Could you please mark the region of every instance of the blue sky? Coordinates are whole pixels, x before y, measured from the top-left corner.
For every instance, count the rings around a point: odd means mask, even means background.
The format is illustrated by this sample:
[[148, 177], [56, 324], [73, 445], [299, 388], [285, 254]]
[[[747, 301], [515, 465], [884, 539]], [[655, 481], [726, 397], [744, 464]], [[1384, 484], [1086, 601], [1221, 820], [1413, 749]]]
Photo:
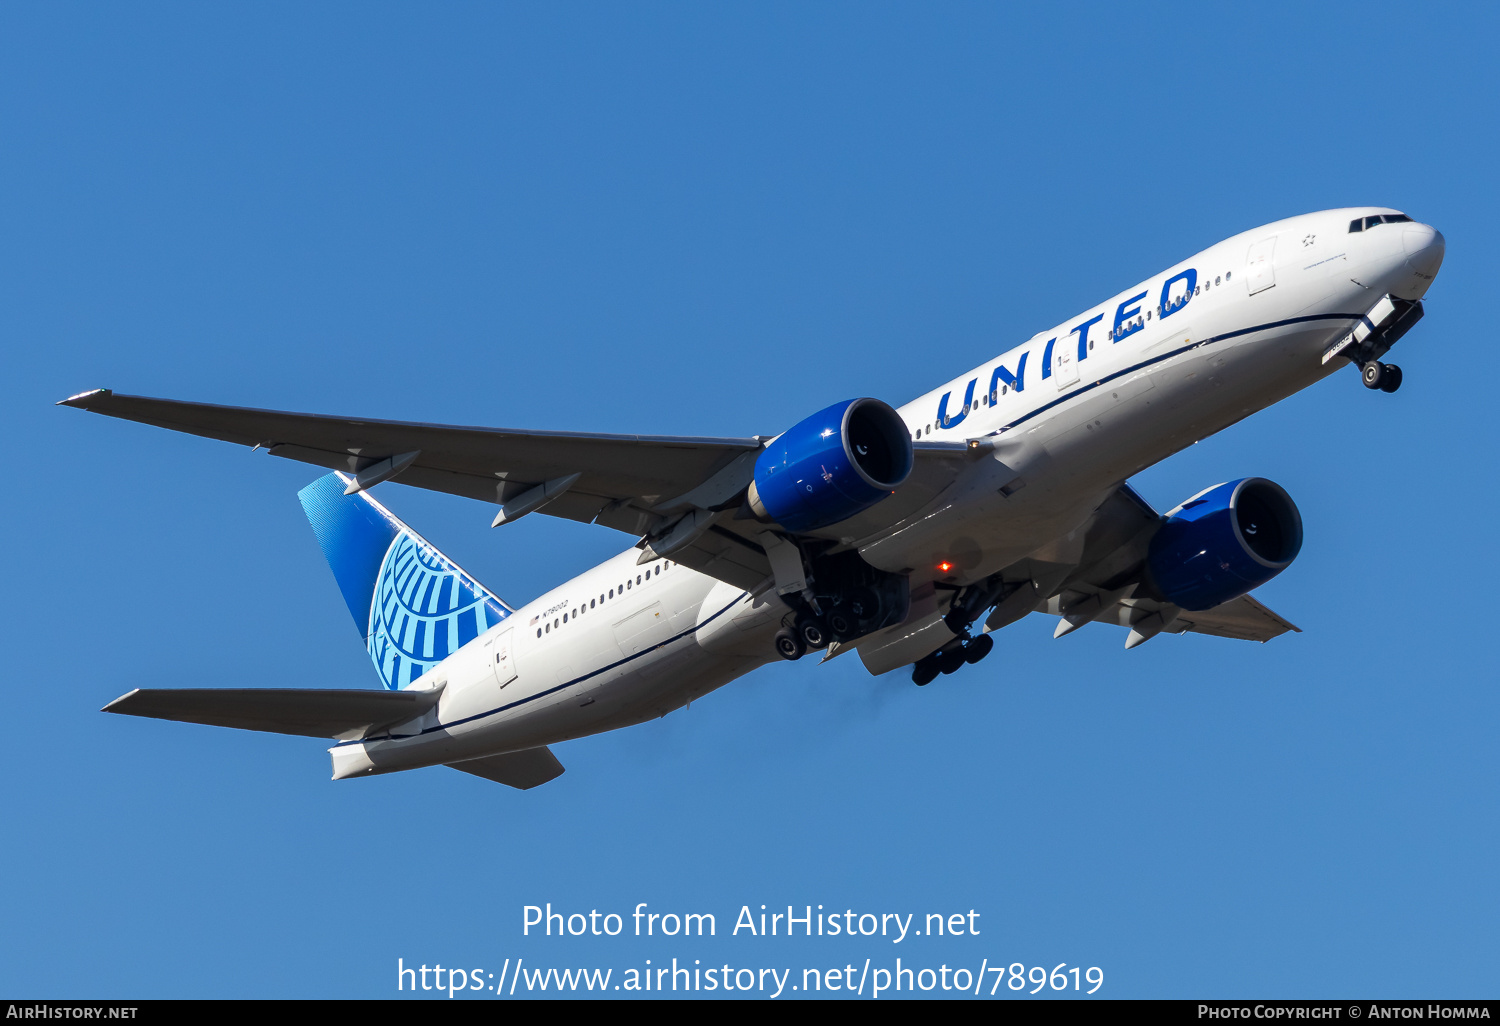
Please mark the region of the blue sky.
[[[1, 847], [0, 990], [39, 996], [391, 996], [397, 960], [498, 969], [504, 959], [625, 969], [672, 959], [800, 967], [878, 960], [1102, 966], [1105, 996], [1493, 996], [1497, 980], [1497, 712], [1489, 593], [1496, 576], [1493, 386], [1485, 359], [1496, 260], [1494, 11], [1484, 6], [1357, 5], [923, 5], [9, 5], [0, 11], [0, 424], [4, 430], [9, 722], [0, 786], [9, 842]], [[1443, 230], [1449, 251], [1423, 322], [1397, 349], [1405, 387], [1386, 397], [1341, 374], [1149, 470], [1135, 484], [1160, 509], [1232, 476], [1270, 476], [1296, 497], [1307, 526], [1302, 557], [1257, 595], [1305, 630], [1264, 646], [1169, 636], [1125, 654], [1122, 632], [1097, 626], [1056, 642], [1042, 616], [1005, 630], [987, 662], [919, 691], [901, 673], [871, 679], [854, 660], [769, 666], [658, 722], [557, 747], [566, 775], [527, 794], [441, 768], [334, 784], [320, 742], [100, 715], [99, 706], [134, 686], [361, 687], [377, 683], [294, 496], [310, 467], [50, 405], [87, 388], [295, 410], [513, 427], [736, 436], [775, 432], [838, 399], [870, 394], [897, 404], [1220, 238], [1287, 215], [1349, 204], [1391, 204]], [[513, 604], [631, 544], [622, 534], [539, 517], [491, 532], [492, 508], [387, 484], [380, 498]], [[981, 911], [981, 936], [904, 942], [724, 937], [741, 905], [906, 913]], [[700, 942], [520, 936], [523, 904], [716, 913], [722, 936]]]

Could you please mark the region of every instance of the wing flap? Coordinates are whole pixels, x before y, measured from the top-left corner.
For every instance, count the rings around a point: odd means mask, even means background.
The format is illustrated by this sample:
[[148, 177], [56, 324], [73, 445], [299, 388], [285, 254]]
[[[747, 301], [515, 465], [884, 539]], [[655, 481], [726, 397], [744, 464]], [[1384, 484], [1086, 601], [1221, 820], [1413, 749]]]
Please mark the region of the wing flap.
[[[773, 575], [771, 565], [763, 547], [733, 528], [735, 515], [730, 511], [722, 511], [715, 515], [709, 526], [686, 545], [670, 552], [668, 559], [748, 591], [755, 591]], [[741, 525], [754, 522], [739, 521]]]
[[438, 702], [439, 692], [288, 689], [136, 689], [106, 705], [102, 711], [161, 719], [320, 738], [354, 739], [376, 729], [420, 716]]
[[529, 789], [547, 782], [561, 775], [566, 770], [547, 746], [450, 764], [451, 768], [520, 789]]

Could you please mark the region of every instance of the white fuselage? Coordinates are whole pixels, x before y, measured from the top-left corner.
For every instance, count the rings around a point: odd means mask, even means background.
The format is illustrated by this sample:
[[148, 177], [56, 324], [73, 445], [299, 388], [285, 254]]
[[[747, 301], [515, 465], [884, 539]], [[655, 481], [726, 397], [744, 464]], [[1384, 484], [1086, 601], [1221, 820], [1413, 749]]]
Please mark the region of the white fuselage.
[[[1348, 361], [1322, 362], [1322, 354], [1385, 295], [1414, 300], [1424, 295], [1441, 257], [1442, 237], [1422, 223], [1396, 223], [1352, 234], [1351, 219], [1395, 210], [1352, 207], [1291, 218], [1229, 238], [929, 392], [899, 410], [917, 444], [985, 438], [992, 443], [928, 504], [893, 526], [842, 540], [880, 569], [910, 574], [913, 589], [938, 578], [961, 586], [995, 573], [1072, 531], [1127, 477], [1332, 373]], [[758, 597], [665, 559], [638, 566], [634, 547], [533, 601], [412, 684], [414, 688], [444, 687], [439, 703], [424, 718], [333, 750], [335, 777], [418, 767], [526, 749], [624, 726], [665, 714], [777, 657], [769, 639], [790, 611], [770, 590]]]

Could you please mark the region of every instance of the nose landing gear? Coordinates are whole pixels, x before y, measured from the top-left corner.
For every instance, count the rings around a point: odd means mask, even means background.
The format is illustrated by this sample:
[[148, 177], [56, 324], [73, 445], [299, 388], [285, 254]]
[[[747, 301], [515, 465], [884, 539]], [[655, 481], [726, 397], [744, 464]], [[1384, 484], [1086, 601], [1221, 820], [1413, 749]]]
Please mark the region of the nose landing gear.
[[1400, 387], [1402, 376], [1400, 368], [1393, 365], [1381, 363], [1378, 358], [1388, 352], [1423, 316], [1422, 302], [1397, 299], [1388, 295], [1378, 302], [1354, 325], [1352, 330], [1322, 356], [1324, 365], [1337, 356], [1345, 359], [1360, 371], [1363, 384], [1370, 389], [1393, 393]]
[[1398, 366], [1371, 360], [1362, 365], [1362, 383], [1369, 389], [1393, 393], [1400, 387], [1402, 380], [1402, 372]]

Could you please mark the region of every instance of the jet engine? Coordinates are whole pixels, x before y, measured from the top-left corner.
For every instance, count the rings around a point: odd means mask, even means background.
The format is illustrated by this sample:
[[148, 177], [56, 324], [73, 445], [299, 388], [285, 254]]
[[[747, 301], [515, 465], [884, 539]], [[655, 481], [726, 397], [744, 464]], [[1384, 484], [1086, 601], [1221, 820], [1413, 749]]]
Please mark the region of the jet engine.
[[887, 497], [906, 480], [913, 466], [912, 440], [902, 419], [890, 405], [872, 398], [859, 398], [835, 404], [795, 425], [769, 444], [757, 459], [747, 497], [753, 513], [762, 520], [773, 521], [792, 533], [814, 530], [844, 521]]
[[1201, 492], [1171, 512], [1150, 543], [1146, 566], [1147, 583], [1163, 598], [1189, 611], [1205, 610], [1240, 596], [1276, 576], [1294, 561], [1302, 545], [1303, 531], [1299, 511], [1285, 490], [1267, 479], [1245, 478], [1218, 485]]

